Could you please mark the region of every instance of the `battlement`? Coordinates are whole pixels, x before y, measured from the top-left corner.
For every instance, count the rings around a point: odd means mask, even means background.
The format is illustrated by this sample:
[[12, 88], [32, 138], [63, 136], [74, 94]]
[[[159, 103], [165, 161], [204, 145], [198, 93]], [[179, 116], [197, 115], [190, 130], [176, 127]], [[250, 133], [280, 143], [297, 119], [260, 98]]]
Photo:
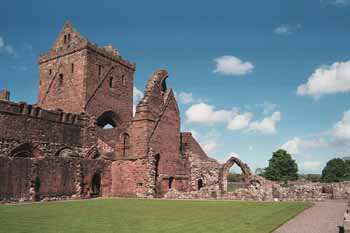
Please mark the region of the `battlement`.
[[0, 100], [2, 100], [9, 101], [10, 99], [10, 93], [7, 89], [4, 89], [0, 90]]
[[[67, 55], [86, 49], [89, 49], [97, 53], [102, 56], [112, 60], [121, 64], [133, 70], [136, 68], [136, 64], [127, 60], [123, 59], [119, 52], [110, 44], [104, 47], [99, 47], [95, 44], [91, 42], [87, 39], [81, 36], [74, 28], [71, 23], [67, 22], [64, 26], [60, 34], [55, 43], [50, 51], [39, 55], [38, 59], [38, 63], [41, 64], [58, 58]], [[68, 38], [66, 37], [66, 33], [68, 33]], [[62, 37], [64, 38], [62, 43]]]
[[19, 102], [19, 103], [8, 101], [0, 100], [0, 113], [5, 113], [15, 115], [24, 115], [33, 118], [37, 118], [48, 121], [79, 126], [82, 127], [88, 126], [89, 120], [89, 116], [84, 114], [75, 114], [64, 112], [60, 110], [55, 111], [43, 109], [35, 105], [28, 104], [24, 102]]

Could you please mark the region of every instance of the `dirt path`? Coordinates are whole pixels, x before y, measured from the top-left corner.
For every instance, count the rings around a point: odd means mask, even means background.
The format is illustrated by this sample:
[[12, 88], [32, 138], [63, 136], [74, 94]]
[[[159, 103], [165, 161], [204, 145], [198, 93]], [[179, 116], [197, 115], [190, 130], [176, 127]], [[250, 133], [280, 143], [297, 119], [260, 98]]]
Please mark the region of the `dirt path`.
[[342, 225], [343, 216], [347, 206], [347, 202], [333, 201], [328, 201], [324, 202], [316, 202], [315, 205], [289, 221], [285, 224], [272, 233], [338, 233], [338, 225]]

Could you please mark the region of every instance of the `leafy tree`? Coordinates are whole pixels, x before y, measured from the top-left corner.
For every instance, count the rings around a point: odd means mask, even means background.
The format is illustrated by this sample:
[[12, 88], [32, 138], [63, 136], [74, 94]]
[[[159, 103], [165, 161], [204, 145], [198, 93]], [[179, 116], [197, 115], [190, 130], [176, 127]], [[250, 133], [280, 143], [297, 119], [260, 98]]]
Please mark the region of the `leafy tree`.
[[238, 182], [242, 181], [242, 174], [238, 174], [231, 172], [230, 171], [227, 177], [228, 182]]
[[325, 167], [322, 172], [321, 182], [339, 182], [344, 180], [348, 180], [350, 177], [350, 162], [348, 161], [344, 161], [343, 159], [339, 158], [334, 158], [327, 162], [326, 166]]
[[269, 161], [269, 165], [268, 166], [265, 170], [265, 178], [275, 181], [282, 181], [286, 182], [289, 180], [297, 180], [298, 178], [298, 167], [295, 161], [296, 160], [293, 160], [291, 155], [287, 153], [287, 151], [280, 149], [273, 153], [272, 157]]
[[255, 170], [255, 174], [263, 177], [265, 176], [265, 168], [258, 168]]

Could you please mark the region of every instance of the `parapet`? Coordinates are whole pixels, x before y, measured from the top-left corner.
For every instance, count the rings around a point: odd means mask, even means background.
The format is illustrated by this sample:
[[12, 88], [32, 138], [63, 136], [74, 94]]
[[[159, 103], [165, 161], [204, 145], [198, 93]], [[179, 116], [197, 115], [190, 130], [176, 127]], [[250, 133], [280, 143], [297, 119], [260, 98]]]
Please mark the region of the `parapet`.
[[36, 118], [48, 121], [79, 126], [82, 127], [88, 126], [90, 118], [88, 115], [83, 114], [77, 115], [79, 114], [67, 113], [60, 110], [55, 110], [55, 111], [43, 109], [35, 105], [28, 104], [24, 102], [20, 102], [18, 103], [9, 101], [5, 101], [0, 99], [0, 114], [2, 113], [16, 115], [25, 115], [32, 118]]
[[3, 89], [1, 90], [0, 91], [0, 100], [9, 101], [10, 99], [10, 93], [7, 89]]

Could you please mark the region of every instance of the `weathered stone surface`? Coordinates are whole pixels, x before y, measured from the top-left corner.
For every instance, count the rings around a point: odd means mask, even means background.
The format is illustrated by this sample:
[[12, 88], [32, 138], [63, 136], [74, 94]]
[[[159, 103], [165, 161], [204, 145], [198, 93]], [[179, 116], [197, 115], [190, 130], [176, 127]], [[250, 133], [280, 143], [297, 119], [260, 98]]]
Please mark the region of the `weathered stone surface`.
[[[129, 196], [151, 198], [157, 197], [176, 198], [267, 200], [308, 200], [328, 198], [348, 198], [350, 193], [350, 185], [346, 183], [324, 185], [316, 184], [284, 188], [261, 177], [253, 175], [248, 165], [233, 156], [224, 164], [220, 164], [215, 160], [208, 157], [191, 133], [180, 131], [181, 119], [174, 92], [165, 85], [168, 75], [167, 70], [156, 70], [147, 83], [143, 97], [136, 107], [135, 115], [133, 118], [133, 89], [135, 64], [123, 59], [120, 53], [111, 45], [98, 47], [81, 36], [70, 23], [66, 23], [49, 52], [39, 56], [39, 75], [38, 102], [34, 104], [10, 102], [8, 91], [0, 91], [0, 202], [75, 199], [95, 197]], [[246, 188], [227, 193], [227, 173], [235, 163], [242, 169]]]

